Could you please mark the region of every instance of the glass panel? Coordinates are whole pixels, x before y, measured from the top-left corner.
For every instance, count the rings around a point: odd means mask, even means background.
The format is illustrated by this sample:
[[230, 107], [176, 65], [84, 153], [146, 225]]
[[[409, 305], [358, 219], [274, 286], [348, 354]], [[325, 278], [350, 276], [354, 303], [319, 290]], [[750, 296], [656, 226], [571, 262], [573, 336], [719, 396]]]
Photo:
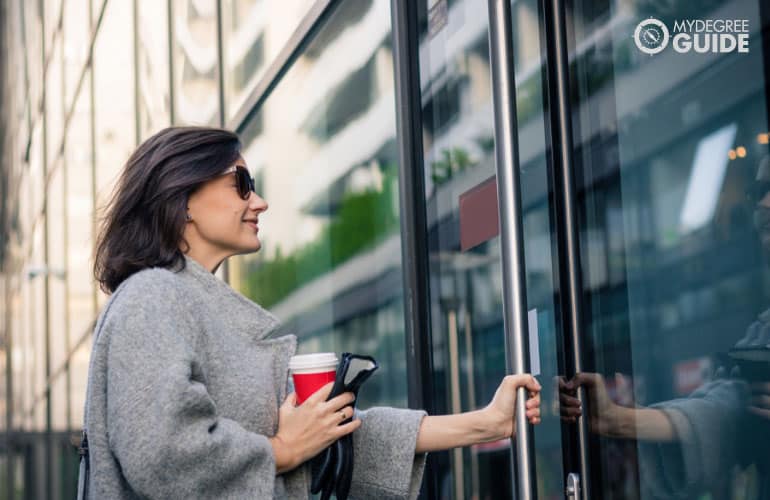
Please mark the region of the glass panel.
[[11, 397], [15, 410], [12, 414], [11, 428], [22, 428], [22, 413], [18, 408], [24, 408], [24, 392], [27, 382], [26, 372], [27, 366], [26, 360], [27, 354], [27, 326], [22, 303], [24, 287], [20, 280], [22, 274], [21, 272], [13, 277], [12, 286], [11, 318], [10, 329], [12, 340], [11, 363], [13, 384]]
[[[64, 55], [65, 93], [65, 102], [69, 109], [76, 91], [76, 87], [83, 72], [85, 63], [87, 59], [91, 35], [88, 8], [89, 0], [68, 0], [64, 3], [63, 10]], [[88, 80], [84, 80], [84, 85], [88, 85]]]
[[[313, 0], [223, 0], [222, 5], [224, 58], [225, 70], [225, 95], [228, 120], [235, 115], [272, 61], [279, 53], [313, 3]], [[358, 1], [359, 8], [370, 13], [371, 0]], [[336, 37], [339, 32], [328, 34]]]
[[[66, 311], [66, 271], [65, 252], [66, 216], [63, 167], [60, 163], [51, 175], [47, 195], [47, 216], [48, 260], [47, 264], [48, 288], [48, 328], [50, 356], [50, 371], [51, 375], [65, 365], [68, 347], [68, 337]], [[51, 392], [52, 406], [52, 423], [57, 430], [64, 430], [66, 426], [66, 391], [62, 391], [60, 386], [54, 385]], [[43, 280], [42, 274], [38, 279]]]
[[87, 386], [84, 382], [87, 381], [89, 362], [92, 344], [92, 337], [89, 335], [82, 338], [82, 343], [77, 348], [70, 361], [70, 375], [72, 383], [70, 390], [71, 426], [72, 429], [82, 429], [84, 418], [84, 413], [86, 393]]
[[64, 217], [66, 213], [65, 208], [63, 169], [60, 165], [52, 174], [49, 183], [47, 202], [48, 259], [46, 274], [41, 274], [40, 279], [44, 279], [48, 275], [48, 303], [51, 370], [55, 370], [65, 362], [67, 350], [66, 311], [66, 305], [65, 235], [66, 225]]
[[28, 75], [28, 82], [30, 89], [31, 117], [33, 122], [38, 121], [40, 114], [40, 102], [42, 91], [43, 77], [42, 28], [40, 15], [39, 2], [20, 2], [24, 19], [25, 28], [24, 31], [24, 41], [26, 52], [26, 60]]
[[133, 63], [133, 48], [132, 10], [130, 2], [108, 2], [94, 46], [94, 85], [96, 148], [96, 170], [98, 206], [103, 206], [116, 180], [123, 165], [135, 147], [135, 123]]
[[51, 170], [53, 165], [58, 161], [60, 147], [62, 142], [64, 115], [63, 98], [62, 61], [61, 40], [58, 37], [51, 53], [52, 57], [49, 63], [46, 74], [46, 119], [47, 141], [47, 152], [48, 170]]
[[45, 29], [45, 37], [46, 57], [51, 53], [51, 48], [55, 34], [58, 30], [58, 22], [60, 18], [62, 4], [62, 0], [45, 0], [40, 4], [44, 7]]
[[51, 393], [52, 413], [51, 423], [52, 421], [52, 429], [56, 432], [66, 431], [69, 425], [68, 416], [68, 398], [66, 372], [61, 374], [53, 381]]
[[[506, 372], [502, 307], [502, 287], [494, 144], [494, 125], [488, 32], [488, 14], [484, 4], [465, 1], [452, 2], [434, 1], [427, 3], [420, 45], [420, 69], [423, 109], [426, 188], [432, 312], [432, 332], [436, 413], [454, 413], [477, 409], [487, 405]], [[538, 4], [535, 0], [515, 2], [513, 12], [520, 152], [528, 294], [531, 322], [539, 352], [540, 375], [543, 381], [557, 376], [551, 236], [543, 118], [542, 63], [540, 56]], [[511, 498], [512, 486], [509, 439], [438, 454], [440, 498]], [[546, 403], [542, 407], [543, 423], [535, 429], [536, 457], [539, 477], [538, 492], [542, 499], [563, 495], [560, 420]], [[543, 401], [553, 397], [551, 383], [544, 383]]]
[[33, 418], [31, 424], [31, 430], [36, 431], [45, 430], [46, 423], [44, 409], [45, 405], [46, 371], [46, 343], [45, 332], [46, 328], [45, 315], [40, 309], [40, 305], [45, 303], [45, 296], [44, 275], [33, 271], [42, 269], [45, 264], [43, 229], [42, 221], [39, 221], [35, 228], [32, 241], [31, 268], [26, 277], [30, 280], [30, 300], [27, 305], [30, 322], [32, 343], [31, 347], [32, 353], [32, 377], [28, 402], [29, 406], [24, 409], [32, 411]]
[[[12, 395], [7, 390], [8, 386], [7, 367], [8, 369], [7, 356], [10, 356], [9, 348], [12, 330], [7, 329], [11, 324], [11, 319], [8, 315], [12, 312], [9, 306], [11, 304], [10, 283], [10, 273], [0, 275], [0, 316], [5, 320], [3, 327], [2, 337], [3, 344], [0, 350], [0, 383], [0, 410], [3, 414], [7, 414], [7, 408], [12, 408], [11, 399]], [[7, 420], [4, 419], [0, 424], [0, 432], [8, 432]], [[5, 460], [3, 457], [9, 452], [5, 450], [0, 456], [0, 460]], [[7, 476], [0, 474], [0, 478], [4, 481], [8, 480]], [[0, 463], [0, 467], [6, 464]]]
[[[340, 3], [243, 132], [244, 156], [257, 181], [257, 188], [271, 208], [260, 218], [260, 238], [264, 247], [258, 254], [232, 259], [232, 285], [279, 316], [300, 338], [299, 352], [346, 351], [374, 356], [382, 367], [361, 391], [360, 405], [385, 404], [405, 407], [407, 398], [402, 285], [393, 79], [388, 14], [378, 18], [385, 27], [376, 43], [371, 42], [371, 32], [360, 22], [360, 2], [349, 0]], [[338, 43], [331, 34], [339, 31], [341, 26], [348, 26], [344, 43]], [[371, 8], [388, 10], [388, 0], [376, 0]]]
[[[92, 183], [93, 171], [91, 144], [91, 115], [90, 86], [86, 85], [82, 89], [76, 100], [72, 117], [67, 133], [66, 154], [67, 252], [67, 291], [69, 311], [69, 328], [71, 343], [85, 335], [90, 334], [91, 324], [95, 316], [93, 296], [95, 287], [91, 262], [92, 249], [94, 244], [93, 231], [94, 215]], [[85, 379], [77, 381], [85, 384]], [[89, 78], [88, 71], [85, 78]]]
[[[96, 160], [95, 164], [97, 213], [106, 204], [109, 194], [116, 182], [122, 167], [135, 147], [135, 111], [133, 65], [133, 45], [132, 6], [130, 2], [110, 2], [105, 5], [102, 21], [94, 46], [94, 59], [92, 68], [94, 81], [94, 126], [96, 149], [95, 154]], [[99, 308], [106, 302], [107, 295], [98, 293]]]
[[203, 125], [219, 123], [218, 73], [216, 0], [173, 0], [174, 59], [175, 123]]
[[21, 273], [21, 288], [19, 309], [20, 315], [20, 322], [22, 326], [19, 345], [21, 352], [20, 361], [21, 376], [14, 381], [14, 386], [19, 380], [19, 393], [16, 403], [20, 409], [15, 413], [20, 416], [17, 421], [19, 427], [26, 430], [30, 428], [28, 412], [31, 406], [33, 390], [32, 386], [34, 377], [33, 369], [35, 356], [34, 345], [34, 333], [30, 308], [32, 297], [32, 288], [31, 283], [27, 278], [26, 273]]
[[168, 11], [166, 2], [159, 2], [152, 0], [138, 0], [137, 8], [138, 12], [138, 35], [137, 46], [138, 50], [139, 100], [138, 107], [140, 126], [141, 141], [156, 132], [170, 124], [170, 93], [168, 48]]
[[28, 189], [27, 195], [30, 201], [28, 207], [27, 220], [30, 224], [27, 224], [28, 231], [25, 235], [28, 239], [32, 236], [31, 232], [42, 213], [45, 195], [45, 172], [43, 162], [43, 134], [42, 119], [40, 119], [33, 130], [31, 143], [29, 153], [30, 160], [29, 164]]
[[642, 0], [608, 0], [576, 2], [573, 19], [575, 41], [571, 44], [576, 166], [579, 180], [581, 258], [584, 270], [586, 367], [601, 376], [583, 375], [580, 381], [589, 388], [595, 498], [688, 498], [739, 499], [770, 498], [766, 444], [770, 438], [770, 421], [750, 411], [752, 402], [747, 381], [769, 381], [768, 361], [745, 362], [730, 356], [736, 346], [765, 349], [770, 276], [767, 272], [770, 161], [768, 157], [767, 58], [762, 49], [760, 7], [758, 0], [703, 0], [687, 2], [658, 2]]
[[96, 25], [100, 14], [106, 6], [107, 0], [90, 0], [91, 8], [91, 22], [94, 27]]
[[79, 445], [80, 437], [77, 433], [70, 433], [69, 436], [62, 436], [59, 446], [61, 461], [61, 466], [59, 470], [60, 478], [61, 495], [60, 498], [70, 498], [77, 495], [77, 484], [79, 472], [79, 463], [80, 461], [77, 446]]

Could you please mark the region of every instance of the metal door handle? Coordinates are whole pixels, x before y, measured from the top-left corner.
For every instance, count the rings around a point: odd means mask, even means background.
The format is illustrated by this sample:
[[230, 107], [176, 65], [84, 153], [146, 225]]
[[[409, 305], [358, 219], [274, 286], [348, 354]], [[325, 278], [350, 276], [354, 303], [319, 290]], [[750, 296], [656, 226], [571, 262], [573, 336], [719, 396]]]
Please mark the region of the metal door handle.
[[[515, 94], [516, 89], [514, 66], [510, 0], [488, 0], [489, 10], [489, 34], [494, 110], [496, 168], [499, 205], [500, 239], [503, 276], [503, 321], [505, 332], [506, 357], [508, 373], [521, 374], [529, 372], [528, 315], [526, 292], [526, 271], [524, 257], [523, 215], [521, 199], [517, 117]], [[535, 467], [533, 431], [526, 418], [527, 388], [521, 387], [517, 390], [516, 433], [512, 448], [513, 469], [518, 500], [537, 500], [537, 479]]]
[[566, 492], [565, 490], [567, 500], [578, 500], [580, 497], [580, 476], [575, 473], [571, 473], [567, 475], [566, 486]]

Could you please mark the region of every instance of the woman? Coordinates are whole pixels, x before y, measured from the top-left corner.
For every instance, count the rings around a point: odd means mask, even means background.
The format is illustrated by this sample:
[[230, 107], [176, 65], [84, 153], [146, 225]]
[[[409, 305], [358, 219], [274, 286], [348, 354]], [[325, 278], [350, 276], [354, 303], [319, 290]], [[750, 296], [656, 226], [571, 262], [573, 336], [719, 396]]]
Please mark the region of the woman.
[[258, 221], [269, 205], [257, 195], [240, 151], [239, 137], [229, 131], [199, 127], [174, 127], [163, 130], [144, 142], [129, 158], [103, 220], [95, 257], [95, 277], [110, 297], [96, 324], [85, 416], [90, 460], [89, 498], [308, 498], [308, 460], [345, 434], [354, 433], [355, 464], [351, 496], [358, 498], [415, 498], [420, 485], [426, 452], [511, 437], [516, 389], [525, 385], [531, 396], [526, 405], [529, 422], [539, 423], [540, 385], [529, 375], [505, 377], [491, 403], [485, 409], [456, 415], [430, 417], [421, 411], [379, 408], [358, 412], [350, 423], [338, 425], [351, 415], [352, 394], [346, 393], [327, 401], [329, 384], [298, 407], [288, 389], [287, 363], [297, 347], [294, 335], [267, 338], [279, 325], [278, 319], [212, 275], [226, 257], [259, 251]]

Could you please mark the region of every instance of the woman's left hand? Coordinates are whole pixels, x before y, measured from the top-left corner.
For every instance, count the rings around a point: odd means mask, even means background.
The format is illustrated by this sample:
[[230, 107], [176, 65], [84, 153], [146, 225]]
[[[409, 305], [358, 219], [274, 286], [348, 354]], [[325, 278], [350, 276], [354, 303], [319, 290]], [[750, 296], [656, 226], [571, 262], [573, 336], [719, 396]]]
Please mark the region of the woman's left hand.
[[509, 375], [504, 378], [497, 390], [491, 402], [483, 410], [494, 424], [494, 428], [499, 429], [500, 433], [498, 439], [512, 437], [514, 433], [514, 419], [516, 404], [517, 391], [519, 387], [525, 387], [530, 395], [526, 402], [526, 416], [531, 424], [540, 424], [540, 394], [541, 386], [533, 376], [528, 374], [519, 375]]

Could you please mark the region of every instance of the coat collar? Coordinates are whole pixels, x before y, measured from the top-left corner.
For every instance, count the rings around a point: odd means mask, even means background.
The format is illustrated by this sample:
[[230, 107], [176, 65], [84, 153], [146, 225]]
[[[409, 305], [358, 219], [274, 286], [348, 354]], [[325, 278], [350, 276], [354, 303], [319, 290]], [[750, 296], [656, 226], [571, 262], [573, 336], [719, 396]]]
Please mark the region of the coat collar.
[[184, 254], [185, 260], [185, 265], [184, 269], [176, 270], [177, 273], [191, 278], [197, 281], [204, 289], [209, 294], [221, 295], [228, 296], [239, 302], [247, 308], [255, 312], [256, 323], [254, 331], [257, 339], [261, 339], [269, 336], [273, 338], [282, 333], [282, 326], [280, 320], [271, 313], [235, 290], [228, 284], [217, 277], [197, 261]]

